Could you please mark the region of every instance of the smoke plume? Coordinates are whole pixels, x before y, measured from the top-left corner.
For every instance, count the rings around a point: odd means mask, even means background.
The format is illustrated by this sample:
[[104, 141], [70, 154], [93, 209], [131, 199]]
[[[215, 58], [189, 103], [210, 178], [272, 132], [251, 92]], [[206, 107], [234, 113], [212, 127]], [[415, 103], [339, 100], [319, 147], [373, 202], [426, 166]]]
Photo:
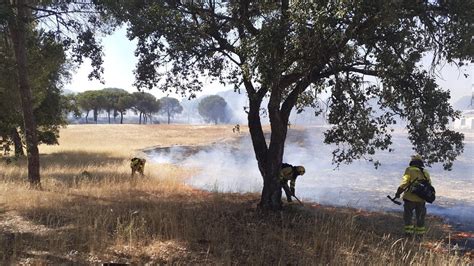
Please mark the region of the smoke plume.
[[[303, 165], [306, 169], [306, 175], [298, 177], [296, 184], [296, 195], [304, 201], [337, 206], [345, 206], [377, 211], [401, 211], [400, 206], [395, 205], [386, 198], [387, 194], [393, 196], [401, 180], [404, 170], [408, 165], [410, 156], [413, 152], [405, 132], [397, 131], [393, 137], [395, 152], [380, 152], [375, 156], [382, 164], [376, 170], [372, 163], [364, 160], [356, 161], [349, 165], [344, 164], [337, 168], [332, 162], [332, 150], [336, 148], [322, 143], [324, 127], [308, 127], [304, 130], [289, 129], [283, 161], [295, 165]], [[236, 143], [220, 143], [212, 146], [199, 148], [193, 147], [175, 147], [153, 151], [149, 155], [152, 160], [161, 163], [171, 163], [200, 170], [186, 182], [191, 185], [205, 190], [225, 192], [260, 192], [263, 184], [257, 165], [249, 135], [243, 135]], [[426, 169], [430, 172], [433, 184], [437, 191], [437, 199], [434, 204], [428, 204], [428, 213], [443, 216], [465, 225], [474, 225], [474, 135], [466, 134], [466, 145], [465, 152], [455, 163], [452, 171], [444, 171], [440, 164]]]

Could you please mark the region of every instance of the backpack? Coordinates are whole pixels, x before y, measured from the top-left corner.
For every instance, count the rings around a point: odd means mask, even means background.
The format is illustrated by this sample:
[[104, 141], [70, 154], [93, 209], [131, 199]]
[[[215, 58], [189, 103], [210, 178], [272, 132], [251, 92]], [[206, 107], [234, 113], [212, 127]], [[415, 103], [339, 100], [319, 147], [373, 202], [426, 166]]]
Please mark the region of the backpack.
[[433, 203], [436, 197], [436, 193], [434, 187], [429, 183], [424, 174], [424, 172], [422, 168], [420, 168], [421, 171], [425, 179], [415, 183], [417, 180], [413, 181], [413, 186], [412, 186], [410, 191], [424, 200], [429, 203]]

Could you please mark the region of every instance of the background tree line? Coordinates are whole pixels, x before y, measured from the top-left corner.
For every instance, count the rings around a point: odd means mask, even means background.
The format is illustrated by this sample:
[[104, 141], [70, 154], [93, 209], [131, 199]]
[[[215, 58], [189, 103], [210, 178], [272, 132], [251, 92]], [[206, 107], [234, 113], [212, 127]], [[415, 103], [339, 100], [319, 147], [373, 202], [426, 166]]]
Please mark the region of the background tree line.
[[113, 88], [107, 88], [100, 90], [92, 90], [83, 92], [76, 95], [70, 95], [71, 100], [75, 105], [75, 117], [82, 117], [83, 114], [88, 124], [89, 120], [89, 115], [92, 114], [93, 121], [97, 123], [99, 112], [104, 111], [107, 115], [108, 123], [111, 123], [112, 117], [115, 122], [120, 115], [120, 123], [123, 124], [123, 117], [129, 109], [139, 116], [139, 124], [151, 122], [151, 116], [160, 111], [160, 101], [156, 99], [153, 95], [143, 92], [139, 92], [129, 93], [123, 89]]
[[[94, 123], [98, 123], [98, 117], [101, 112], [105, 112], [109, 123], [112, 121], [117, 124], [117, 118], [120, 117], [120, 124], [123, 124], [124, 117], [128, 110], [138, 115], [138, 124], [153, 123], [152, 116], [158, 114], [165, 116], [169, 125], [175, 115], [183, 113], [183, 108], [178, 99], [171, 97], [164, 97], [157, 99], [152, 94], [144, 92], [136, 92], [130, 93], [125, 90], [116, 88], [106, 88], [101, 90], [91, 90], [82, 92], [75, 95], [73, 94], [64, 96], [71, 107], [68, 111], [72, 112], [75, 118], [85, 118], [85, 122], [89, 123], [90, 114]], [[199, 102], [198, 107], [198, 112], [205, 122], [215, 124], [229, 122], [229, 114], [226, 109], [228, 104], [223, 97], [216, 95], [211, 95], [202, 98]]]

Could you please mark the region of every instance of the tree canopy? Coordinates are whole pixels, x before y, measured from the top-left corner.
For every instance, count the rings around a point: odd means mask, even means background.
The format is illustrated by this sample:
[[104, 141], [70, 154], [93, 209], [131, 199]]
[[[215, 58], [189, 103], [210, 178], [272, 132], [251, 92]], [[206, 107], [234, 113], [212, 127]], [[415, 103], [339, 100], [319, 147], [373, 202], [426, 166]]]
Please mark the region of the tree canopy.
[[86, 123], [88, 123], [88, 118], [90, 111], [93, 111], [94, 118], [94, 122], [98, 124], [98, 115], [104, 110], [107, 114], [109, 123], [111, 123], [111, 115], [112, 113], [115, 121], [116, 116], [120, 115], [120, 123], [123, 123], [123, 116], [129, 109], [139, 115], [139, 123], [142, 123], [142, 118], [144, 123], [160, 110], [160, 102], [151, 94], [143, 92], [135, 92], [131, 94], [125, 90], [117, 88], [106, 88], [99, 90], [89, 90], [79, 93], [73, 97], [77, 105], [78, 109], [85, 113]]
[[93, 119], [95, 123], [97, 123], [99, 112], [103, 109], [109, 108], [107, 100], [106, 95], [102, 90], [89, 90], [84, 92], [80, 93], [76, 96], [79, 108], [86, 112], [86, 124], [88, 121], [88, 116], [90, 111], [94, 112], [93, 113]]
[[122, 89], [114, 88], [106, 88], [101, 90], [101, 92], [104, 96], [105, 100], [103, 108], [107, 112], [108, 116], [108, 121], [110, 124], [110, 119], [112, 113], [114, 118], [114, 120], [118, 112], [119, 102], [121, 98], [128, 96], [128, 92]]
[[227, 107], [227, 103], [223, 97], [216, 95], [211, 95], [205, 97], [199, 102], [198, 109], [199, 114], [203, 117], [206, 122], [213, 122], [217, 124], [220, 122], [228, 122], [228, 117], [226, 107]]
[[175, 116], [174, 115], [182, 113], [183, 109], [183, 108], [179, 102], [176, 98], [168, 97], [163, 97], [159, 99], [160, 105], [160, 113], [167, 115], [167, 121], [169, 125], [170, 123], [170, 119]]
[[[32, 91], [34, 84], [34, 72], [42, 67], [36, 69], [31, 67], [31, 61], [38, 60], [29, 51], [34, 49], [37, 42], [30, 36], [37, 31], [43, 32], [60, 45], [62, 52], [69, 50], [70, 62], [82, 63], [84, 57], [90, 58], [93, 69], [89, 77], [99, 78], [102, 71], [102, 53], [100, 45], [96, 42], [95, 34], [100, 31], [99, 26], [109, 25], [105, 20], [99, 20], [99, 14], [96, 10], [93, 2], [32, 1], [20, 0], [0, 1], [0, 27], [6, 43], [10, 43], [14, 55], [12, 64], [17, 86], [6, 89], [17, 89], [20, 97], [20, 104], [23, 121], [27, 155], [28, 171], [28, 178], [32, 187], [41, 188], [40, 167], [38, 141], [43, 137], [37, 132], [38, 128], [37, 119], [34, 108], [36, 99]], [[55, 78], [48, 75], [42, 77], [36, 76], [46, 81]], [[48, 134], [47, 139], [55, 139]], [[43, 62], [46, 66], [51, 62]], [[48, 104], [50, 111], [54, 111]], [[34, 40], [33, 45], [29, 42]]]
[[[66, 63], [66, 57], [61, 43], [58, 43], [52, 35], [42, 31], [32, 31], [28, 33], [27, 46], [27, 55], [31, 59], [28, 64], [33, 100], [32, 106], [34, 114], [36, 118], [38, 139], [40, 143], [53, 144], [58, 144], [57, 140], [59, 131], [59, 127], [66, 124], [66, 113], [69, 107], [61, 94], [63, 80], [69, 77], [69, 70]], [[12, 66], [14, 64], [14, 52], [11, 43], [8, 41], [6, 32], [0, 30], [0, 52], [4, 59], [0, 65], [0, 111], [1, 115], [0, 124], [0, 135], [7, 136], [11, 139], [17, 139], [18, 130], [24, 131], [24, 123], [21, 108], [21, 104], [15, 70]], [[23, 154], [22, 143], [15, 143], [16, 148], [15, 153], [18, 155]]]
[[158, 100], [152, 94], [144, 92], [134, 92], [132, 95], [134, 99], [134, 103], [133, 108], [135, 112], [139, 114], [139, 123], [141, 124], [143, 118], [143, 123], [147, 123], [147, 122], [149, 118], [151, 123], [152, 114], [157, 113], [160, 109], [160, 104]]

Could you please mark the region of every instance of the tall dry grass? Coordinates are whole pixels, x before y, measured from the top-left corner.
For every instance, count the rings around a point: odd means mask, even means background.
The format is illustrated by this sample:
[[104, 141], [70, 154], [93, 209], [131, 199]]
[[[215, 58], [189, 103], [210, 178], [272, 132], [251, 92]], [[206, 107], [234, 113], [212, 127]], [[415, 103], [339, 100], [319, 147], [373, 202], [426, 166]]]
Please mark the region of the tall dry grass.
[[424, 241], [400, 238], [401, 217], [394, 214], [375, 214], [353, 210], [321, 207], [315, 208], [293, 205], [286, 207], [285, 212], [265, 213], [256, 210], [257, 194], [227, 194], [198, 191], [184, 185], [183, 181], [198, 169], [183, 169], [178, 166], [147, 163], [144, 177], [130, 178], [129, 159], [146, 147], [158, 145], [165, 146], [177, 144], [190, 145], [201, 145], [232, 138], [231, 126], [211, 127], [176, 126], [71, 126], [61, 131], [61, 146], [41, 147], [42, 177], [43, 191], [29, 190], [24, 181], [26, 177], [26, 162], [22, 160], [9, 164], [0, 163], [0, 257], [2, 264], [93, 264], [98, 262], [196, 264], [235, 264], [270, 265], [293, 264], [303, 265], [324, 264], [353, 264], [386, 265], [413, 264], [458, 265], [468, 262], [452, 253], [437, 253], [435, 249], [423, 248], [428, 243], [443, 246], [439, 241], [442, 233], [434, 226], [437, 221], [430, 219], [433, 228]]

